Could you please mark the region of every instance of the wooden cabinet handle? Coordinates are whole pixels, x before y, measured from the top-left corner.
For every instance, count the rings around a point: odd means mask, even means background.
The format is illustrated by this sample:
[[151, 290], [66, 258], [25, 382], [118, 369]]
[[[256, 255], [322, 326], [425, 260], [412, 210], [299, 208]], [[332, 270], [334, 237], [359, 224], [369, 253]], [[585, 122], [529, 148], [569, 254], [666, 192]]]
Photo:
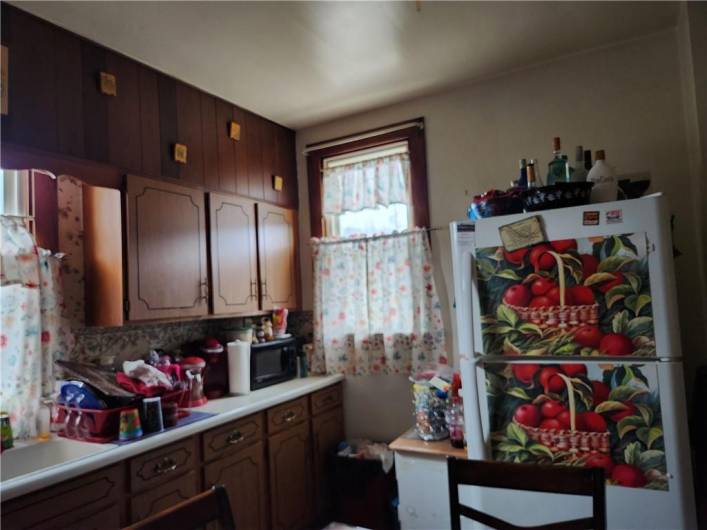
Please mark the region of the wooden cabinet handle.
[[249, 295], [250, 293], [250, 298], [255, 299], [257, 298], [257, 292], [256, 294], [257, 288], [257, 281], [251, 281], [250, 284], [250, 288]]
[[285, 415], [284, 420], [285, 422], [290, 423], [295, 419], [297, 415], [292, 411], [287, 411], [289, 412]]
[[207, 279], [203, 279], [199, 284], [200, 288], [200, 292], [201, 294], [200, 299], [206, 301], [208, 300], [208, 283]]
[[261, 284], [262, 295], [263, 297], [264, 298], [268, 296], [267, 291], [267, 282], [265, 281], [264, 280]]
[[159, 462], [154, 466], [154, 471], [156, 475], [162, 475], [174, 471], [177, 467], [177, 463], [173, 458], [169, 457], [165, 457]]
[[228, 435], [226, 439], [227, 443], [231, 445], [235, 445], [243, 441], [245, 437], [244, 436], [240, 431], [233, 431]]

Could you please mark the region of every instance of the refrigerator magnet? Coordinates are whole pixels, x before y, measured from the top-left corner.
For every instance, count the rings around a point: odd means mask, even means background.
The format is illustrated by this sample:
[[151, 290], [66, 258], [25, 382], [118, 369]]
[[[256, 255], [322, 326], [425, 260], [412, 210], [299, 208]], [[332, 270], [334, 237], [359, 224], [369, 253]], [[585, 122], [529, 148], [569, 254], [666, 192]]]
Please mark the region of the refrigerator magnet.
[[533, 216], [510, 224], [499, 227], [499, 233], [504, 247], [508, 252], [512, 252], [521, 248], [533, 245], [547, 241], [542, 225], [540, 216]]

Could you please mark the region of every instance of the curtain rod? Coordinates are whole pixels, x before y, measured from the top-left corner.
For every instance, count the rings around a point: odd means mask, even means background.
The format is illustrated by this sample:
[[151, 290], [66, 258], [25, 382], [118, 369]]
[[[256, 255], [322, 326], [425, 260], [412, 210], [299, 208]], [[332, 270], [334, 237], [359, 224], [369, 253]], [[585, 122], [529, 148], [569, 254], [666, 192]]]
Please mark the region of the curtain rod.
[[439, 227], [421, 228], [406, 232], [401, 232], [371, 236], [363, 236], [350, 238], [332, 239], [328, 240], [326, 239], [318, 238], [318, 244], [337, 244], [364, 241], [369, 241], [411, 235], [417, 232], [430, 232], [442, 230], [448, 230], [449, 226], [441, 226]]
[[420, 121], [411, 121], [398, 125], [384, 128], [343, 138], [326, 142], [321, 144], [317, 144], [307, 147], [302, 151], [305, 156], [310, 152], [351, 142], [365, 139], [387, 133], [409, 128], [409, 127], [416, 126], [420, 129], [424, 129], [424, 122]]

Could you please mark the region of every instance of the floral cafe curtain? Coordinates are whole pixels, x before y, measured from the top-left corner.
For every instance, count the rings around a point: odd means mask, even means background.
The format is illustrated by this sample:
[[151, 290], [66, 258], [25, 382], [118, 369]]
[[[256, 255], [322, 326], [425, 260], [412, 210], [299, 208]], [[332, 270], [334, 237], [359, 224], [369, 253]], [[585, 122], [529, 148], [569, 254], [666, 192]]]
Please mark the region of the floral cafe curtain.
[[352, 375], [405, 373], [415, 372], [447, 361], [441, 309], [434, 282], [430, 248], [426, 231], [417, 229], [400, 234], [365, 239], [345, 240], [313, 239], [314, 281], [314, 334], [313, 371], [320, 373], [342, 373]]
[[22, 438], [33, 436], [36, 431], [36, 419], [41, 397], [50, 395], [54, 391], [53, 360], [63, 357], [72, 339], [67, 327], [62, 322], [62, 303], [59, 272], [60, 268], [59, 258], [36, 246], [32, 237], [19, 219], [2, 216], [0, 220], [0, 254], [2, 261], [0, 296], [0, 316], [2, 320], [0, 335], [1, 372], [0, 408], [9, 413], [15, 437]]
[[349, 211], [355, 211], [398, 203], [409, 204], [407, 183], [409, 179], [410, 162], [408, 153], [401, 153], [325, 169], [323, 173], [323, 199], [322, 210], [324, 215], [334, 215]]

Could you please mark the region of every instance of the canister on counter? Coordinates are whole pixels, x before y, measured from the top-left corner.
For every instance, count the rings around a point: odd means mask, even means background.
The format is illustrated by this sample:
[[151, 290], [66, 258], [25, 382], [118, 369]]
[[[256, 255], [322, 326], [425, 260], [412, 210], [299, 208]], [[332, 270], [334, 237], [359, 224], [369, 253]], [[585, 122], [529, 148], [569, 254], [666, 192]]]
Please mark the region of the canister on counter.
[[0, 412], [0, 435], [1, 439], [0, 452], [13, 447], [14, 441], [12, 429], [9, 415], [4, 412]]

